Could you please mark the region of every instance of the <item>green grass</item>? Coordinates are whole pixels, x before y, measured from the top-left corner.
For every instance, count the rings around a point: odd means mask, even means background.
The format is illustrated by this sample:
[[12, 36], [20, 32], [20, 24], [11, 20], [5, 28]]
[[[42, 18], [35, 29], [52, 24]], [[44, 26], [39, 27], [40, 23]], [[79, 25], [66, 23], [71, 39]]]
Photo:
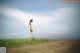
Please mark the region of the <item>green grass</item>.
[[37, 39], [33, 38], [32, 40], [28, 39], [6, 39], [0, 40], [0, 47], [7, 47], [11, 46], [9, 47], [13, 46], [11, 47], [18, 46], [25, 44], [33, 44], [44, 43], [48, 41], [49, 40], [43, 39]]

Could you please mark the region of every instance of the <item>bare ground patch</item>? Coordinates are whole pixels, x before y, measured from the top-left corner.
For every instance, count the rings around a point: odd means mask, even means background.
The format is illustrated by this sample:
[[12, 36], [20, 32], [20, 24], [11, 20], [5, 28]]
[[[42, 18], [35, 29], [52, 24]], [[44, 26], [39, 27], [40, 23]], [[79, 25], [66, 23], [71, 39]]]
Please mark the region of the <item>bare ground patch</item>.
[[13, 47], [9, 48], [11, 47], [7, 48], [7, 53], [80, 53], [80, 41], [49, 41], [49, 42], [37, 44], [34, 45], [24, 44], [21, 46], [17, 47]]

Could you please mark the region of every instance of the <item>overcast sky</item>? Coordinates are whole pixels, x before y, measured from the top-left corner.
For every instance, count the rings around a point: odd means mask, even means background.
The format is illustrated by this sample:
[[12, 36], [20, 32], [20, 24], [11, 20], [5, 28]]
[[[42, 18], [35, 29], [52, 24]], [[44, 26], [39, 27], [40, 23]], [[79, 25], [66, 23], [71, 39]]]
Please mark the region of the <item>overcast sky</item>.
[[29, 20], [32, 19], [33, 19], [33, 31], [34, 31], [33, 33], [34, 37], [39, 38], [60, 39], [58, 38], [63, 39], [79, 39], [80, 37], [79, 29], [80, 29], [79, 19], [80, 15], [79, 16], [80, 12], [80, 9], [79, 11], [80, 7], [79, 6], [80, 4], [77, 2], [71, 3], [73, 2], [67, 3], [68, 2], [64, 3], [63, 1], [57, 0], [0, 0], [0, 6], [1, 10], [0, 15], [0, 23], [1, 21], [0, 26], [1, 24], [0, 29], [1, 29], [0, 32], [0, 39], [7, 38], [28, 38], [29, 36]]

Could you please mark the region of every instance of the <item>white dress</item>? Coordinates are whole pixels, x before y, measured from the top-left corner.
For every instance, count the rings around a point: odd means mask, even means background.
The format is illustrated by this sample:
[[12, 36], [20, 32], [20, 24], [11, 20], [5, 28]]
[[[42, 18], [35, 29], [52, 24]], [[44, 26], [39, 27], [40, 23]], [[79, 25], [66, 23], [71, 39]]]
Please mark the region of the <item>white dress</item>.
[[30, 31], [33, 31], [32, 27], [32, 23], [30, 23]]

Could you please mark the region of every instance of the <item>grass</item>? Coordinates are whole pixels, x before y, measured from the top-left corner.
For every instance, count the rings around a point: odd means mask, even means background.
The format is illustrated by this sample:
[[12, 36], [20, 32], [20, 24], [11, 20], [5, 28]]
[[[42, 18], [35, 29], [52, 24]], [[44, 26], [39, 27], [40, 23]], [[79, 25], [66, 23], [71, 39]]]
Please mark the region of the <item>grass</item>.
[[7, 47], [11, 46], [9, 47], [14, 46], [12, 47], [16, 46], [19, 46], [23, 44], [35, 44], [47, 42], [49, 40], [43, 39], [37, 39], [33, 38], [32, 40], [28, 39], [1, 39], [0, 42], [0, 47]]

